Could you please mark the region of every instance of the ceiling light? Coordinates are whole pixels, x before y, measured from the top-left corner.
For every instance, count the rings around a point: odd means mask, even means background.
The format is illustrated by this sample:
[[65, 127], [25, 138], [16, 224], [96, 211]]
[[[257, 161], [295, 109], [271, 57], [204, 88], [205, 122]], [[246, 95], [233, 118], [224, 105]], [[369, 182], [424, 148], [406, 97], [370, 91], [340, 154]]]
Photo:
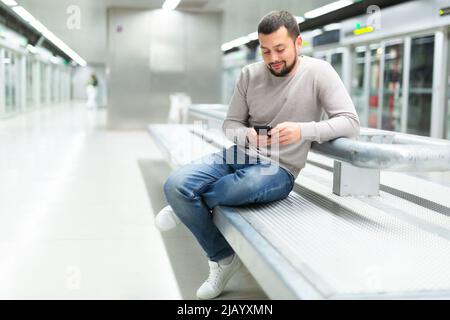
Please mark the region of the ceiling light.
[[11, 9], [25, 21], [28, 22], [34, 21], [35, 19], [27, 10], [20, 6], [16, 6]]
[[233, 48], [234, 47], [230, 46], [230, 43], [225, 43], [221, 45], [221, 50], [223, 51], [227, 51]]
[[321, 7], [310, 11], [304, 14], [305, 18], [310, 19], [329, 13], [350, 5], [354, 3], [354, 1], [352, 0], [340, 0]]
[[49, 41], [51, 42], [65, 53], [72, 59], [76, 62], [83, 67], [87, 65], [86, 61], [83, 59], [74, 51], [69, 47], [61, 40], [57, 37], [51, 32], [40, 22], [31, 15], [27, 10], [20, 6], [17, 6], [12, 8], [16, 14], [18, 14], [23, 20], [27, 22], [40, 33]]
[[249, 40], [257, 40], [258, 38], [258, 32], [254, 32], [252, 33], [251, 33], [247, 36]]
[[305, 18], [304, 18], [300, 16], [297, 16], [295, 17], [298, 24], [299, 24], [305, 21]]
[[13, 0], [2, 0], [3, 3], [8, 6], [15, 6], [19, 4], [15, 1]]
[[221, 46], [222, 51], [226, 51], [231, 49], [235, 47], [238, 47], [247, 43], [251, 41], [251, 40], [248, 36], [245, 36], [238, 38], [229, 42], [225, 43]]
[[174, 10], [178, 5], [181, 1], [182, 0], [166, 0], [163, 5], [162, 8], [168, 10]]
[[38, 32], [43, 33], [49, 30], [41, 23], [37, 20], [34, 20], [30, 22], [30, 25], [35, 28]]
[[50, 31], [48, 29], [42, 33], [44, 37], [50, 41], [64, 52], [72, 59], [76, 62], [81, 66], [83, 67], [87, 65], [86, 61], [82, 58], [74, 51], [61, 40]]

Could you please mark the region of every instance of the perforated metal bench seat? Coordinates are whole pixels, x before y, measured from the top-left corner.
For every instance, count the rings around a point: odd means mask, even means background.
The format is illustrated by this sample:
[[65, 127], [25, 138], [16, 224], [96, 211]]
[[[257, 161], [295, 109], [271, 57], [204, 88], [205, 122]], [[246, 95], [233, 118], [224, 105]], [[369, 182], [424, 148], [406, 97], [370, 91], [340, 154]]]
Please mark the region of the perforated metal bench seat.
[[[380, 197], [371, 197], [358, 199], [350, 197], [340, 197], [331, 193], [332, 174], [317, 167], [303, 171], [297, 180], [294, 190], [286, 199], [271, 203], [240, 207], [216, 207], [213, 214], [215, 223], [269, 297], [276, 299], [339, 299], [394, 298], [450, 298], [450, 217], [440, 212], [411, 203], [383, 192]], [[159, 139], [159, 146], [167, 150], [181, 148], [177, 146], [192, 133], [192, 126], [150, 125], [149, 130], [155, 139]], [[210, 143], [203, 141], [194, 134], [204, 145], [204, 153], [219, 149]], [[177, 151], [171, 153], [171, 161], [178, 163], [187, 162], [175, 159], [174, 154], [182, 154]], [[164, 132], [171, 132], [170, 137]], [[189, 156], [197, 157], [200, 153]]]
[[287, 199], [269, 204], [259, 205], [243, 208], [217, 207], [214, 219], [222, 233], [250, 267], [252, 273], [269, 295], [273, 298], [333, 299], [449, 297], [450, 275], [448, 268], [450, 261], [450, 244], [448, 240], [376, 209], [371, 209], [365, 212], [353, 212], [312, 191], [297, 186]]

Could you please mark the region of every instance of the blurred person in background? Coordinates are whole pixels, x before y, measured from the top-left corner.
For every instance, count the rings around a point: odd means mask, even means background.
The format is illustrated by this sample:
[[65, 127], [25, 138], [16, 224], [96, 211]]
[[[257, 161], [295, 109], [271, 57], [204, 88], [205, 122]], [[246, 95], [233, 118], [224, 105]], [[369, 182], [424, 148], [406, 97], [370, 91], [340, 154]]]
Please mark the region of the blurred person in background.
[[86, 91], [87, 93], [87, 102], [86, 104], [88, 108], [92, 109], [96, 109], [98, 106], [97, 100], [98, 92], [98, 81], [97, 77], [94, 72], [90, 77], [87, 83]]

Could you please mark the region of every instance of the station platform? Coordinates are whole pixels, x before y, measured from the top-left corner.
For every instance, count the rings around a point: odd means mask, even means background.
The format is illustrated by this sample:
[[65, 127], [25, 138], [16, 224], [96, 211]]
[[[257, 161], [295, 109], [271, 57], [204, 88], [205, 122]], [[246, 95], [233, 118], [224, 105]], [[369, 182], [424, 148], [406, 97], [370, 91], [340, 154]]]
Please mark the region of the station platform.
[[[162, 206], [161, 198], [157, 204], [150, 201], [142, 173], [161, 160], [161, 156], [144, 130], [136, 131], [113, 132], [104, 129], [106, 110], [92, 111], [77, 102], [26, 113], [0, 121], [0, 190], [1, 197], [0, 206], [0, 299], [183, 299], [163, 238], [153, 223], [154, 206]], [[192, 280], [197, 286], [202, 280], [195, 276]]]

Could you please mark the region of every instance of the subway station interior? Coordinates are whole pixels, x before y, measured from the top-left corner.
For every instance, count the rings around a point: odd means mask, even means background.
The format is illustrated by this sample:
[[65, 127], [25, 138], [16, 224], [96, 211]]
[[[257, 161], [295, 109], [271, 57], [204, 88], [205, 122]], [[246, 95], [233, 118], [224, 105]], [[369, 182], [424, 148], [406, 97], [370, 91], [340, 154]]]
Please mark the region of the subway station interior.
[[[208, 299], [255, 300], [390, 299], [450, 299], [450, 0], [57, 0], [0, 0], [0, 300], [56, 299], [61, 300], [185, 300]], [[299, 138], [309, 150], [304, 167], [299, 168], [285, 197], [273, 201], [238, 204], [221, 202], [209, 206], [206, 196], [174, 183], [178, 196], [207, 208], [208, 226], [233, 249], [232, 262], [211, 258], [198, 238], [209, 230], [187, 224], [168, 199], [169, 177], [201, 158], [239, 144], [225, 135], [225, 123], [233, 117], [230, 104], [244, 94], [250, 106], [251, 85], [242, 92], [240, 85], [257, 65], [265, 75], [284, 80], [268, 64], [276, 53], [269, 53], [266, 43], [275, 33], [258, 32], [258, 25], [271, 11], [289, 11], [299, 28], [301, 43], [296, 50], [292, 41], [285, 50], [293, 50], [300, 74], [303, 61], [326, 69], [337, 78], [319, 77], [324, 85], [347, 92], [359, 120], [358, 135], [339, 134], [329, 139], [309, 139], [300, 123]], [[323, 104], [316, 123], [329, 124], [342, 115], [330, 113]], [[169, 207], [175, 227], [164, 229], [157, 217]], [[292, 90], [288, 94], [301, 114], [303, 96]], [[244, 126], [252, 129], [251, 120], [259, 117], [250, 112]], [[252, 86], [264, 86], [264, 81], [254, 76]], [[229, 185], [220, 196], [235, 192]], [[238, 181], [238, 170], [227, 174]], [[255, 177], [249, 182], [256, 186], [261, 180]], [[269, 101], [259, 108], [274, 108]]]

